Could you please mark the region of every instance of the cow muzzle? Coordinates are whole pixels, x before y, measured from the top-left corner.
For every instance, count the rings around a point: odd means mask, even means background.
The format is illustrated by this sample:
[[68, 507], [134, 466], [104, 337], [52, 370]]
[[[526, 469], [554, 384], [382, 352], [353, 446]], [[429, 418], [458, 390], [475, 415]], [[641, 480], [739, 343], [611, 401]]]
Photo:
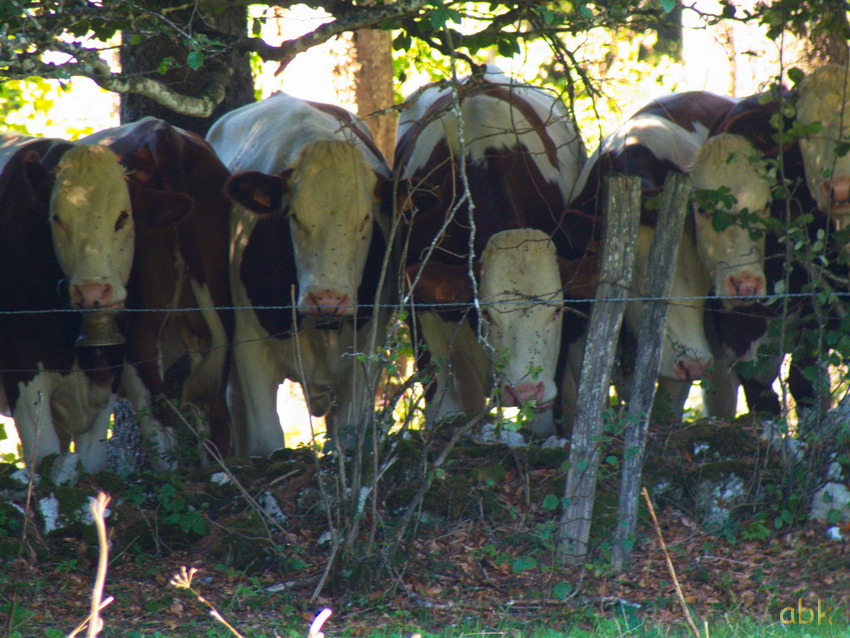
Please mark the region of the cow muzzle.
[[70, 294], [72, 305], [81, 309], [103, 309], [116, 310], [123, 307], [123, 300], [118, 302], [114, 302], [115, 292], [114, 286], [110, 282], [96, 281], [85, 281], [73, 284], [70, 288]]
[[835, 177], [824, 180], [821, 184], [822, 192], [828, 203], [829, 207], [829, 213], [832, 215], [840, 215], [850, 213], [850, 176]]
[[764, 276], [760, 276], [752, 273], [742, 273], [738, 275], [729, 275], [726, 279], [726, 296], [740, 297], [740, 300], [730, 300], [734, 303], [751, 303], [753, 297], [763, 296], [765, 288], [765, 281]]
[[515, 385], [505, 384], [502, 387], [502, 404], [507, 407], [520, 407], [525, 403], [533, 400], [535, 403], [535, 411], [539, 412], [546, 409], [552, 405], [553, 399], [544, 400], [546, 392], [545, 384], [543, 381], [535, 382], [520, 383]]
[[356, 309], [352, 303], [349, 295], [328, 290], [324, 290], [317, 292], [309, 292], [305, 294], [304, 299], [299, 308], [301, 314], [320, 317], [346, 317], [354, 315]]
[[712, 364], [712, 359], [696, 359], [689, 357], [681, 357], [676, 361], [675, 370], [676, 378], [683, 381], [694, 381], [700, 379]]

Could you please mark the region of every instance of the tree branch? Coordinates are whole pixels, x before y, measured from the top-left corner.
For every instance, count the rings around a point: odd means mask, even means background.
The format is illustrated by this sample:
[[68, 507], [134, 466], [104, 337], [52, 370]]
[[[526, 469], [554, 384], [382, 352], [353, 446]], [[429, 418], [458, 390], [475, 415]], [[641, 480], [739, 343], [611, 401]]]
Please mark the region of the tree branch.
[[393, 3], [359, 8], [328, 23], [324, 24], [304, 35], [284, 42], [276, 47], [269, 45], [260, 38], [248, 37], [237, 43], [238, 48], [246, 52], [251, 51], [257, 53], [265, 61], [279, 61], [280, 64], [275, 74], [280, 74], [297, 55], [342, 33], [368, 27], [373, 27], [381, 22], [410, 16], [418, 12], [425, 4], [427, 0], [398, 0]]

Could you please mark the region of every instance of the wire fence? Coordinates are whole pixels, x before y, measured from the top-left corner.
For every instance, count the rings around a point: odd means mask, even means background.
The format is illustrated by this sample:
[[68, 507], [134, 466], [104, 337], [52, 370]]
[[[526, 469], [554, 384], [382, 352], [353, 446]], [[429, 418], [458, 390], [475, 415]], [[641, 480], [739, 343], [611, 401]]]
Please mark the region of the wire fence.
[[[721, 310], [727, 316], [752, 316], [751, 307], [777, 305], [784, 300], [822, 298], [822, 292], [801, 292], [764, 295], [756, 297], [744, 297], [727, 295], [685, 296], [620, 296], [601, 299], [567, 299], [563, 302], [566, 307], [599, 303], [624, 302], [666, 302], [673, 306], [696, 302], [732, 300], [741, 304]], [[552, 299], [518, 296], [516, 300], [479, 301], [477, 306], [473, 301], [436, 303], [409, 302], [406, 307], [415, 306], [416, 312], [429, 311], [450, 311], [464, 315], [476, 312], [482, 307], [507, 306], [515, 305], [519, 308], [526, 308], [536, 300], [540, 305], [553, 305]], [[220, 311], [286, 311], [294, 318], [297, 314], [297, 305], [291, 304], [276, 305], [157, 308], [123, 308], [118, 314], [134, 314], [138, 313], [172, 315], [213, 310]], [[230, 341], [225, 345], [190, 351], [193, 354], [203, 356], [215, 350], [261, 341], [270, 341], [291, 338], [295, 328], [272, 333], [255, 339], [236, 341]], [[14, 316], [98, 313], [99, 309], [58, 308], [35, 310], [10, 310], [0, 311], [0, 316]], [[314, 321], [327, 323], [310, 326], [319, 329], [332, 329], [343, 321], [366, 323], [368, 316], [317, 315], [312, 317]], [[127, 363], [138, 365], [159, 362], [163, 359], [173, 359], [174, 363], [191, 350], [187, 348], [182, 354], [155, 359], [130, 361], [118, 365], [86, 368], [77, 372], [90, 372], [117, 371]], [[401, 309], [400, 303], [358, 304], [344, 307], [362, 310], [385, 309], [396, 312]], [[27, 373], [39, 373], [40, 369], [2, 368], [0, 372]], [[833, 291], [830, 296], [838, 298], [850, 298], [850, 292]], [[297, 322], [307, 322], [310, 318], [299, 314]], [[774, 318], [781, 317], [778, 310]]]

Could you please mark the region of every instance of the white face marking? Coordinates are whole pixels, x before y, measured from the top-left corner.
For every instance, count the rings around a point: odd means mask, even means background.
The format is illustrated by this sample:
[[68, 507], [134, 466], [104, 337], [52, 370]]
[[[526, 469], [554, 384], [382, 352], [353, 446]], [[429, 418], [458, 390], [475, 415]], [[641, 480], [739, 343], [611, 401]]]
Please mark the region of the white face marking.
[[67, 152], [59, 163], [51, 199], [50, 220], [56, 255], [70, 285], [73, 305], [89, 308], [122, 305], [126, 297], [126, 285], [133, 262], [135, 230], [128, 188], [124, 172], [115, 154], [103, 146], [87, 146], [73, 149]]
[[508, 230], [493, 235], [482, 257], [481, 268], [480, 299], [482, 308], [482, 332], [498, 363], [504, 358], [504, 380], [520, 400], [535, 395], [538, 409], [551, 402], [557, 393], [554, 380], [560, 348], [563, 305], [560, 276], [554, 246], [545, 233], [529, 229]]
[[[741, 300], [723, 299], [724, 306], [729, 308], [740, 303], [750, 303], [751, 297], [765, 294], [764, 254], [765, 228], [761, 221], [767, 217], [772, 199], [767, 166], [763, 157], [743, 136], [722, 134], [708, 140], [699, 151], [690, 172], [693, 188], [699, 199], [703, 196], [697, 191], [728, 191], [728, 195], [712, 210], [694, 204], [694, 217], [699, 258], [711, 274], [715, 294], [740, 296]], [[722, 230], [717, 230], [714, 214], [719, 215], [718, 223], [729, 224]]]
[[[290, 209], [290, 227], [292, 234], [298, 278], [299, 312], [310, 312], [310, 300], [326, 303], [323, 314], [354, 315], [358, 287], [367, 258], [374, 225], [376, 174], [366, 164], [357, 148], [347, 143], [334, 141], [315, 144], [306, 148], [292, 178], [293, 192]], [[331, 311], [335, 302], [343, 306], [338, 314]]]
[[800, 83], [796, 120], [806, 128], [819, 129], [806, 134], [800, 141], [808, 189], [818, 205], [820, 211], [836, 219], [840, 227], [847, 225], [850, 214], [850, 154], [847, 147], [850, 142], [850, 98], [847, 68], [835, 65], [826, 65], [815, 70]]
[[[679, 243], [676, 268], [670, 294], [673, 299], [669, 305], [660, 362], [659, 376], [682, 380], [685, 373], [691, 380], [698, 378], [713, 360], [703, 327], [704, 298], [710, 290], [710, 281], [707, 273], [698, 260], [690, 231], [686, 228]], [[639, 233], [635, 280], [639, 282], [638, 293], [642, 296], [650, 267], [649, 254], [655, 231], [650, 227], [641, 225]], [[630, 328], [636, 335], [640, 324], [641, 301], [632, 301], [627, 304], [626, 317]]]

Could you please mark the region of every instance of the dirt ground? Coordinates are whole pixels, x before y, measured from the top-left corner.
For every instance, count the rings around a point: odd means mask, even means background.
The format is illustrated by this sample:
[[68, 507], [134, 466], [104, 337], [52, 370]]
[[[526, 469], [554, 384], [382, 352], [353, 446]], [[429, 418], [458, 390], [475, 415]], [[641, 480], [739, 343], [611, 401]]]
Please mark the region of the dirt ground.
[[[609, 566], [616, 472], [602, 473], [589, 558], [581, 568], [562, 567], [555, 551], [557, 500], [564, 492], [563, 450], [522, 451], [494, 446], [463, 445], [452, 453], [396, 545], [392, 544], [418, 485], [422, 447], [408, 441], [394, 451], [400, 460], [385, 474], [375, 503], [368, 502], [352, 545], [339, 551], [332, 571], [324, 573], [331, 554], [330, 519], [340, 529], [351, 517], [338, 509], [328, 518], [316, 478], [321, 475], [334, 503], [334, 464], [320, 466], [304, 448], [263, 463], [232, 459], [228, 464], [239, 485], [211, 483], [215, 468], [193, 470], [169, 477], [142, 475], [125, 482], [111, 474], [85, 478], [76, 489], [39, 485], [31, 503], [53, 494], [67, 504], [103, 489], [113, 496], [108, 524], [112, 548], [105, 593], [116, 598], [105, 611], [105, 635], [203, 636], [216, 625], [195, 595], [168, 584], [182, 566], [198, 568], [192, 587], [246, 635], [266, 635], [306, 626], [313, 614], [324, 606], [335, 610], [328, 629], [365, 634], [377, 627], [394, 627], [398, 632], [435, 631], [475, 617], [482, 627], [499, 627], [509, 620], [560, 628], [605, 617], [647, 621], [669, 627], [684, 625], [684, 617], [658, 537], [644, 508], [629, 571], [613, 574]], [[710, 620], [727, 615], [773, 621], [788, 606], [830, 604], [832, 621], [846, 624], [850, 592], [850, 527], [839, 541], [828, 537], [826, 523], [781, 523], [776, 508], [741, 508], [727, 528], [710, 533], [687, 506], [658, 503], [660, 528], [684, 597], [698, 619]], [[98, 554], [92, 526], [72, 522], [57, 531], [45, 534], [43, 516], [33, 513], [25, 531], [6, 505], [1, 517], [0, 609], [21, 636], [64, 635], [87, 615]], [[277, 522], [259, 516], [250, 501], [266, 505], [270, 496], [281, 509]], [[674, 445], [661, 446], [657, 442], [682, 470], [695, 462]], [[11, 499], [26, 510], [24, 489]]]

